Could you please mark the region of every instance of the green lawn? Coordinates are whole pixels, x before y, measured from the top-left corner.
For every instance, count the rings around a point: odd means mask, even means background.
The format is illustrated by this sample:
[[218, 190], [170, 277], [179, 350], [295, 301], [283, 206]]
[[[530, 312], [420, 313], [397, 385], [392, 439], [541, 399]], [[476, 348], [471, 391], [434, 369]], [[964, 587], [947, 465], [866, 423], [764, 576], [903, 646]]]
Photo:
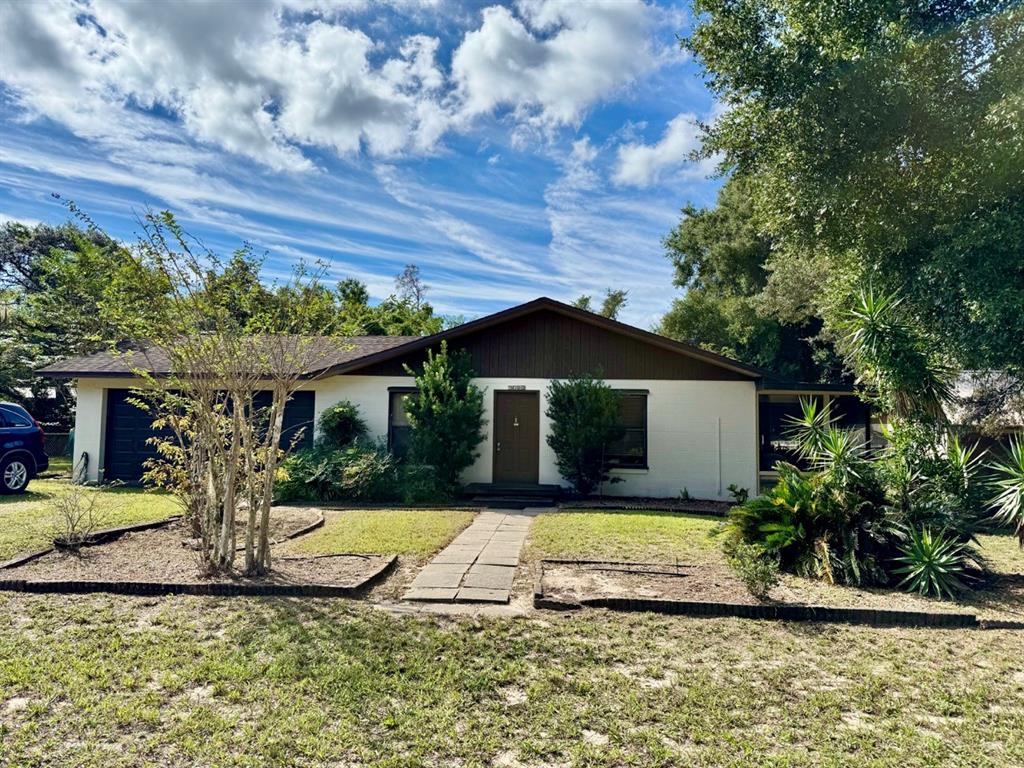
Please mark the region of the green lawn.
[[732, 765], [1010, 766], [1024, 764], [1024, 675], [1020, 663], [1021, 633], [976, 631], [900, 630], [615, 614], [539, 614], [525, 619], [400, 617], [351, 601], [0, 595], [0, 764], [26, 766], [355, 766], [687, 766]]
[[[0, 561], [7, 560], [17, 554], [49, 546], [52, 539], [55, 522], [53, 500], [70, 487], [65, 481], [36, 479], [31, 482], [28, 492], [22, 495], [0, 496]], [[149, 493], [136, 489], [88, 490], [87, 493], [101, 493], [102, 500], [98, 507], [101, 528], [160, 519], [179, 513], [180, 509], [172, 497], [164, 494]]]
[[465, 510], [374, 509], [364, 510], [327, 511], [324, 527], [289, 544], [287, 550], [296, 552], [321, 554], [340, 553], [376, 553], [426, 557], [441, 549], [473, 520], [474, 512]]
[[530, 536], [530, 553], [536, 557], [596, 559], [638, 560], [695, 564], [711, 562], [724, 562], [718, 542], [711, 535], [720, 519], [678, 513], [651, 511], [610, 511], [575, 510], [540, 515], [532, 526]]
[[49, 460], [49, 468], [40, 476], [44, 478], [70, 478], [72, 470], [72, 462], [70, 457], [66, 456], [51, 456]]

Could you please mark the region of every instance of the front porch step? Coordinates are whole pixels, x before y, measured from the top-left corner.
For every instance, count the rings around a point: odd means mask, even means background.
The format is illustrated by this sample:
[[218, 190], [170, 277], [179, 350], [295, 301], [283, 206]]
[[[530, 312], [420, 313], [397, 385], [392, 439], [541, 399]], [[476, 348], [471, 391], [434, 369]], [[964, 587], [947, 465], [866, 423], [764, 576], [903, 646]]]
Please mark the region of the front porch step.
[[486, 496], [475, 496], [470, 499], [471, 505], [496, 509], [515, 510], [521, 510], [534, 507], [548, 507], [555, 506], [556, 502], [555, 497], [534, 496], [504, 497], [484, 495]]
[[464, 494], [469, 497], [528, 498], [557, 499], [561, 494], [562, 490], [560, 486], [552, 484], [487, 483], [471, 483], [465, 487]]

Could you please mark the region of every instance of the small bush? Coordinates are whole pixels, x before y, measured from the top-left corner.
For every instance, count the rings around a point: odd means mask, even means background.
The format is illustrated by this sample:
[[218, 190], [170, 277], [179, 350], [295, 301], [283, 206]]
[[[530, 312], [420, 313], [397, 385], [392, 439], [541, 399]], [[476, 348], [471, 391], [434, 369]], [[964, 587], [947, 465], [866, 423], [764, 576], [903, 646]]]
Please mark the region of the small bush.
[[448, 491], [438, 480], [435, 468], [429, 465], [407, 464], [401, 467], [399, 471], [399, 482], [403, 502], [410, 505], [434, 502], [449, 501], [451, 497]]
[[927, 528], [909, 530], [907, 543], [899, 548], [903, 554], [895, 560], [905, 565], [895, 569], [893, 573], [905, 575], [899, 586], [910, 592], [916, 592], [922, 595], [951, 599], [968, 588], [966, 581], [977, 565], [968, 546], [957, 541], [943, 532], [934, 533]]
[[54, 523], [53, 528], [54, 543], [61, 548], [76, 551], [88, 541], [92, 535], [103, 526], [104, 516], [98, 508], [99, 494], [94, 491], [89, 491], [79, 485], [72, 485], [68, 490], [56, 498], [53, 502]]
[[319, 429], [318, 446], [327, 449], [339, 449], [349, 446], [358, 440], [364, 439], [368, 433], [367, 425], [360, 416], [357, 406], [348, 401], [342, 401], [328, 408], [321, 414], [318, 424]]
[[741, 579], [752, 596], [759, 600], [766, 600], [770, 590], [779, 584], [779, 567], [777, 561], [766, 554], [762, 548], [755, 545], [743, 543], [738, 543], [729, 548], [727, 555], [729, 564]]
[[745, 504], [749, 498], [749, 491], [747, 488], [738, 486], [738, 485], [734, 483], [729, 485], [727, 489], [736, 504]]
[[[619, 425], [619, 395], [601, 380], [586, 376], [573, 376], [564, 381], [552, 381], [547, 392], [548, 404], [546, 415], [551, 421], [551, 430], [547, 437], [547, 442], [554, 452], [559, 472], [578, 494], [588, 495], [610, 479], [605, 454], [608, 445], [621, 437], [624, 432]], [[613, 477], [612, 482], [621, 480]]]
[[397, 470], [395, 460], [382, 446], [358, 442], [344, 448], [333, 450], [318, 448], [295, 453], [283, 461], [277, 475], [276, 494], [279, 501], [302, 501], [325, 502], [350, 500], [357, 501], [383, 501], [396, 499], [398, 495]]

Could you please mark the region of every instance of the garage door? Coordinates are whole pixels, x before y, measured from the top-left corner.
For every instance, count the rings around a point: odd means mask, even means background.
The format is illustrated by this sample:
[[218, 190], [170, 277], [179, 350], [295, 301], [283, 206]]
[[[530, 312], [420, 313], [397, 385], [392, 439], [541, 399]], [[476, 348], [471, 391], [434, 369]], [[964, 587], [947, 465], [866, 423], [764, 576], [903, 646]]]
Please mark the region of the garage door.
[[[129, 401], [132, 397], [130, 390], [110, 389], [107, 394], [107, 414], [104, 457], [104, 477], [106, 481], [118, 481], [133, 484], [140, 483], [144, 470], [144, 461], [157, 456], [156, 449], [147, 441], [156, 434], [151, 425], [151, 417]], [[312, 446], [313, 440], [314, 392], [297, 392], [285, 408], [283, 447], [299, 449]], [[270, 404], [270, 392], [258, 395], [257, 404], [260, 408]]]

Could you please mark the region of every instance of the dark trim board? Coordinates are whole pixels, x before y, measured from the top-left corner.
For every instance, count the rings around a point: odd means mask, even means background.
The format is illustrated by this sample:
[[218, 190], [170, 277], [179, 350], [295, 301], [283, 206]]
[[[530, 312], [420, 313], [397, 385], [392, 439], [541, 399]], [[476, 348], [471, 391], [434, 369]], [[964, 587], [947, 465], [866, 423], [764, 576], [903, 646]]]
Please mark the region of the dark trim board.
[[[416, 339], [399, 346], [337, 365], [323, 371], [322, 376], [356, 372], [385, 375], [401, 375], [403, 370], [400, 364], [388, 366], [383, 364], [399, 361], [415, 353], [438, 347], [443, 340], [457, 348], [470, 337], [539, 313], [554, 315], [632, 342], [631, 348], [635, 348], [638, 341], [643, 346], [682, 356], [733, 375], [719, 375], [723, 379], [757, 380], [764, 374], [761, 370], [683, 342], [676, 341], [542, 296], [535, 300], [429, 336]], [[526, 372], [520, 357], [517, 371], [501, 373], [477, 370], [479, 376], [507, 376], [553, 378], [568, 375], [564, 373], [548, 375]], [[575, 338], [564, 335], [556, 339], [563, 354], [571, 353], [580, 342], [593, 343], [579, 337]], [[702, 376], [620, 376], [617, 378], [706, 378]], [[606, 378], [616, 378], [613, 372], [606, 370], [599, 372]], [[575, 373], [599, 373], [592, 370], [576, 370]], [[512, 333], [508, 337], [514, 340], [517, 334]]]

